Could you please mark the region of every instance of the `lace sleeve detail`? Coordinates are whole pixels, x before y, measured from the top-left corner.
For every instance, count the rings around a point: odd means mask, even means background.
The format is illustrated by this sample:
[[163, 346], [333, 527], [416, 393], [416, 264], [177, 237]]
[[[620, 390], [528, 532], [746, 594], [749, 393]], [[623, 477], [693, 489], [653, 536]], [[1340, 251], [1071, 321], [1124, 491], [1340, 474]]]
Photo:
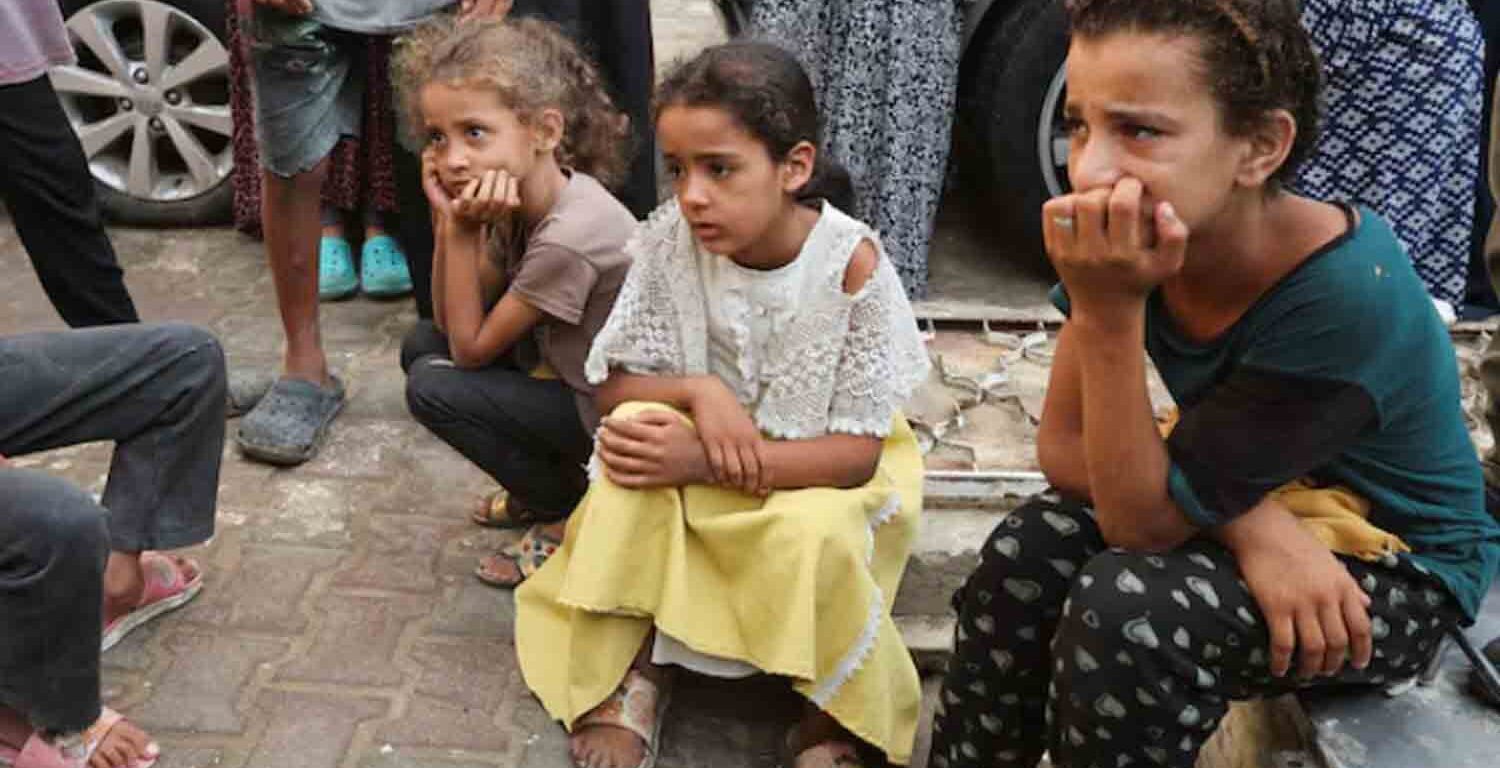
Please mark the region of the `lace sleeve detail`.
[[890, 433], [892, 418], [926, 379], [930, 368], [929, 358], [914, 315], [894, 268], [882, 254], [879, 267], [869, 283], [854, 297], [849, 318], [849, 328], [835, 376], [828, 432], [886, 437]]
[[638, 227], [625, 249], [633, 260], [607, 321], [595, 338], [585, 365], [585, 377], [596, 387], [607, 379], [611, 369], [617, 368], [638, 375], [679, 375], [685, 370], [684, 353], [681, 337], [682, 327], [667, 267], [675, 235], [676, 223], [681, 215], [670, 201]]

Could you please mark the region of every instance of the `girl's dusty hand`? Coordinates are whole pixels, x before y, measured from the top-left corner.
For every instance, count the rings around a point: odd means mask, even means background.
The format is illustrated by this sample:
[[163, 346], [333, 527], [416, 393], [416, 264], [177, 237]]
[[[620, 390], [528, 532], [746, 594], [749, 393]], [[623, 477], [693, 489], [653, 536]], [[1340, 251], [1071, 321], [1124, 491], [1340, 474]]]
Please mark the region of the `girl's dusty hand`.
[[730, 390], [716, 377], [705, 377], [695, 392], [690, 405], [701, 442], [707, 455], [714, 481], [718, 485], [756, 495], [766, 495], [772, 483], [765, 461], [763, 437], [749, 414]]
[[1159, 202], [1149, 211], [1143, 210], [1144, 187], [1139, 180], [1128, 177], [1109, 188], [1061, 196], [1048, 201], [1043, 208], [1043, 232], [1047, 251], [1067, 290], [1075, 312], [1108, 311], [1139, 308], [1152, 290], [1182, 269], [1189, 232], [1169, 202]]
[[694, 431], [675, 413], [651, 409], [628, 419], [607, 418], [602, 421], [598, 443], [599, 456], [611, 481], [625, 488], [642, 489], [706, 484], [712, 478], [703, 446]]
[[461, 0], [458, 15], [460, 20], [465, 20], [487, 18], [503, 19], [507, 16], [513, 5], [513, 0]]
[[454, 202], [453, 213], [459, 219], [474, 223], [495, 223], [505, 220], [520, 207], [519, 179], [503, 170], [489, 170], [478, 179], [472, 180]]
[[1373, 650], [1372, 623], [1368, 612], [1371, 600], [1348, 570], [1318, 538], [1304, 528], [1289, 511], [1270, 500], [1222, 527], [1219, 534], [1236, 558], [1245, 583], [1264, 616], [1270, 640], [1269, 673], [1279, 678], [1292, 669], [1294, 654], [1299, 679], [1336, 675], [1346, 663], [1363, 670], [1371, 661]]

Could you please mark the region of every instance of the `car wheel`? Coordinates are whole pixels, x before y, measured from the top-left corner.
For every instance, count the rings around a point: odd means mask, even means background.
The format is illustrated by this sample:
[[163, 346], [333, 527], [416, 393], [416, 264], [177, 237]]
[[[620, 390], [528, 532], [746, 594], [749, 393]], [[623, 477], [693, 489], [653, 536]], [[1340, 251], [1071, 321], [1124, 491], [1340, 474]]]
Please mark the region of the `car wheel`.
[[229, 56], [225, 44], [225, 2], [221, 0], [66, 0], [62, 5], [78, 64], [53, 68], [51, 81], [82, 145], [106, 216], [123, 224], [178, 225], [217, 223], [227, 220], [232, 207], [232, 127], [229, 100]]
[[961, 86], [959, 132], [963, 155], [971, 164], [965, 175], [981, 189], [988, 190], [986, 217], [1006, 241], [1018, 251], [1043, 255], [1040, 208], [1048, 198], [1068, 191], [1067, 172], [1068, 139], [1062, 121], [1065, 92], [1064, 67], [1069, 39], [1063, 6], [1055, 0], [1022, 0], [980, 32], [983, 37], [975, 42]]

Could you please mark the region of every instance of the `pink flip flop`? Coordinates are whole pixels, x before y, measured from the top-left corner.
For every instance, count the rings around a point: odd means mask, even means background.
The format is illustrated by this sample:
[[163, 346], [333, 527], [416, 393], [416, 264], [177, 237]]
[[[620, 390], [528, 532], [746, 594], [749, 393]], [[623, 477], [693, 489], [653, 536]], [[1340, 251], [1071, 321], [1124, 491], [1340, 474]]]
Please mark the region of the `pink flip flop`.
[[179, 608], [189, 602], [200, 592], [203, 585], [202, 570], [194, 562], [193, 567], [197, 573], [192, 580], [186, 580], [182, 569], [172, 557], [154, 552], [142, 553], [140, 560], [144, 576], [145, 586], [140, 603], [134, 610], [110, 622], [105, 626], [101, 645], [101, 652], [110, 650], [130, 632], [163, 614]]
[[[38, 733], [33, 733], [19, 751], [0, 745], [0, 768], [84, 768], [98, 747], [113, 728], [125, 719], [123, 715], [105, 706], [99, 719], [83, 733], [81, 754], [66, 755], [58, 746], [45, 740]], [[159, 747], [152, 741], [146, 748], [148, 756], [130, 763], [128, 768], [150, 768], [155, 765], [159, 757]]]

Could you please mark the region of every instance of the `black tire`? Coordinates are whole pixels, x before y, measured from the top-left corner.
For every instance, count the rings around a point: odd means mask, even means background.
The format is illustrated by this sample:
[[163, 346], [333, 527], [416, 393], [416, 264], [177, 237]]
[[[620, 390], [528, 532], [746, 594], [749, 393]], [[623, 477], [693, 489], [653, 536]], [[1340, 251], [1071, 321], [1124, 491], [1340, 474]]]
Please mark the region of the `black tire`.
[[[1064, 10], [1060, 0], [1018, 0], [998, 18], [986, 21], [966, 58], [966, 72], [961, 83], [957, 132], [966, 183], [980, 191], [986, 219], [1007, 250], [1031, 255], [1045, 262], [1040, 223], [1040, 207], [1051, 195], [1045, 179], [1039, 136], [1044, 101], [1065, 62], [1069, 38]], [[1055, 174], [1065, 187], [1066, 174]]]
[[[232, 174], [227, 174], [216, 186], [195, 196], [168, 201], [144, 199], [117, 190], [103, 183], [95, 182], [101, 210], [108, 219], [117, 223], [142, 226], [195, 226], [226, 223], [232, 217], [233, 197]], [[157, 0], [185, 12], [213, 33], [222, 45], [228, 48], [226, 15], [229, 5], [225, 0]], [[60, 0], [65, 20], [99, 0]]]

